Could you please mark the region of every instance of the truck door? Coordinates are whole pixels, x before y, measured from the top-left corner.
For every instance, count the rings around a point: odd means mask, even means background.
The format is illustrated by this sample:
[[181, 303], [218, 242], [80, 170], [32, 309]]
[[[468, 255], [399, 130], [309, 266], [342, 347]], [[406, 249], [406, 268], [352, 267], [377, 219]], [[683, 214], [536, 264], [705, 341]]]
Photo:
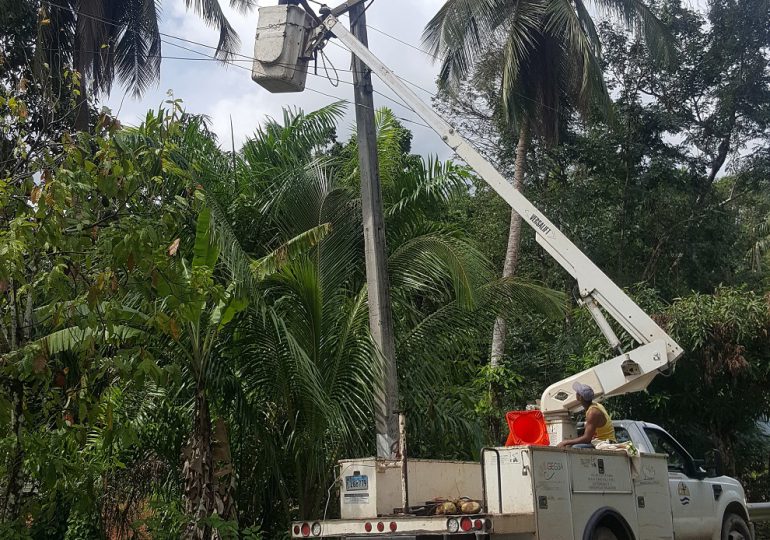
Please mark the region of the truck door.
[[711, 538], [716, 526], [715, 503], [712, 489], [709, 484], [700, 479], [695, 477], [695, 467], [689, 454], [671, 437], [666, 433], [660, 430], [652, 428], [643, 428], [653, 448], [656, 453], [668, 455], [669, 485], [675, 536], [677, 540], [684, 539], [698, 539]]

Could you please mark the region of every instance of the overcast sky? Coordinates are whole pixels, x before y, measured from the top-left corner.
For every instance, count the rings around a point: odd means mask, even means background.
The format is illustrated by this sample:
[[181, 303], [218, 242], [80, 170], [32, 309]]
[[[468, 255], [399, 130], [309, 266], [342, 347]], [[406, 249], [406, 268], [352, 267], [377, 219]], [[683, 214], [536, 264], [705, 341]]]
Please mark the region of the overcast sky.
[[[203, 60], [193, 61], [164, 58], [159, 82], [138, 99], [124, 93], [123, 89], [116, 87], [106, 103], [127, 124], [137, 125], [149, 109], [155, 109], [166, 99], [168, 90], [173, 91], [174, 97], [182, 99], [188, 112], [208, 115], [222, 146], [229, 149], [231, 145], [230, 118], [232, 122], [236, 148], [254, 132], [256, 126], [267, 116], [280, 118], [283, 106], [295, 106], [310, 111], [335, 100], [308, 90], [302, 93], [271, 94], [252, 82], [248, 71], [216, 62]], [[424, 27], [444, 0], [375, 0], [367, 12], [367, 24], [411, 44], [418, 45]], [[428, 90], [435, 91], [435, 80], [438, 68], [428, 56], [370, 29], [370, 49], [400, 76]], [[194, 13], [185, 9], [183, 0], [167, 0], [163, 5], [161, 32], [206, 44], [217, 45], [218, 32], [204, 24]], [[257, 11], [242, 15], [229, 8], [227, 0], [219, 0], [241, 39], [241, 53], [252, 57], [257, 21]], [[437, 154], [447, 158], [450, 154], [436, 134], [424, 127], [405, 123], [414, 133], [413, 151], [422, 155]], [[341, 82], [337, 88], [324, 76], [309, 75], [307, 87], [352, 101], [351, 73], [339, 71]], [[211, 49], [178, 41], [182, 46], [200, 51], [202, 55], [173, 46], [164, 41], [162, 48], [164, 57], [201, 58], [212, 53]], [[328, 45], [326, 51], [335, 67], [350, 70], [350, 55], [339, 46]], [[418, 120], [414, 113], [380, 96], [375, 95], [375, 106], [389, 106], [397, 116]], [[341, 126], [340, 136], [347, 137], [353, 125], [353, 112], [350, 108]], [[391, 92], [375, 78], [375, 89], [392, 96]], [[275, 5], [278, 0], [259, 0], [260, 5]], [[240, 58], [239, 65], [251, 67], [247, 60]], [[422, 98], [430, 100], [428, 93], [417, 91]], [[330, 1], [331, 7], [340, 2]], [[319, 64], [319, 75], [324, 73]], [[167, 42], [175, 41], [164, 36]]]

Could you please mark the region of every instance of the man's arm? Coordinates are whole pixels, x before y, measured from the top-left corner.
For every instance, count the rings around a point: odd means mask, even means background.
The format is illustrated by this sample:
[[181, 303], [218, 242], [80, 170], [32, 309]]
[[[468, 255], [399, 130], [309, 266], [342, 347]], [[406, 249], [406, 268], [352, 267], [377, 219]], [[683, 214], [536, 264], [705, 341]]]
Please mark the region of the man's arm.
[[557, 446], [562, 447], [571, 446], [577, 444], [589, 444], [595, 436], [599, 421], [604, 418], [601, 412], [595, 409], [593, 409], [587, 414], [585, 428], [582, 436], [572, 439], [568, 439], [560, 442]]

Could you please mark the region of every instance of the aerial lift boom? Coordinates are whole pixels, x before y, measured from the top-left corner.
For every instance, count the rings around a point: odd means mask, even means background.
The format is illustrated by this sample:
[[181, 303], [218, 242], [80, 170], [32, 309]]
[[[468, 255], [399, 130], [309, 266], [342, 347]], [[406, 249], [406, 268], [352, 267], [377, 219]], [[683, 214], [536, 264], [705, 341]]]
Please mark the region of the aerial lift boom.
[[[308, 53], [322, 46], [329, 38], [336, 37], [437, 133], [446, 144], [462, 159], [534, 229], [537, 242], [577, 281], [580, 297], [611, 346], [618, 354], [614, 357], [575, 375], [551, 385], [542, 395], [540, 406], [548, 424], [552, 443], [574, 436], [574, 425], [568, 415], [580, 408], [571, 385], [576, 381], [592, 386], [598, 399], [644, 390], [658, 373], [670, 369], [682, 353], [681, 347], [644, 311], [579, 249], [519, 191], [515, 189], [486, 159], [447, 122], [425, 103], [394, 73], [348, 31], [337, 17], [358, 0], [351, 0], [334, 9], [322, 8], [320, 14], [323, 25], [313, 30], [307, 43]], [[640, 346], [623, 353], [618, 338], [604, 315], [605, 311]]]

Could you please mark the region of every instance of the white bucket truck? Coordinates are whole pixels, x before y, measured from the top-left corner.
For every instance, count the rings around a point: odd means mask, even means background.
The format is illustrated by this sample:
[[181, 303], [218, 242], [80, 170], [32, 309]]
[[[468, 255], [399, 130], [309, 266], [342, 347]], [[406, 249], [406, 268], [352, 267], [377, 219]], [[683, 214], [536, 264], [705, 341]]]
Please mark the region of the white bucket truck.
[[[623, 452], [528, 446], [483, 449], [480, 463], [427, 460], [385, 460], [375, 458], [344, 460], [339, 463], [341, 519], [300, 522], [291, 525], [294, 538], [506, 539], [575, 540], [632, 540], [675, 539], [754, 540], [742, 486], [735, 480], [724, 476], [709, 477], [681, 445], [659, 427], [642, 422], [624, 421], [615, 424], [620, 438], [632, 441], [640, 454], [631, 458]], [[572, 386], [575, 381], [592, 386], [597, 400], [645, 389], [658, 373], [670, 370], [683, 352], [677, 343], [466, 141], [346, 29], [337, 17], [364, 0], [350, 0], [333, 9], [323, 6], [317, 16], [304, 0], [290, 0], [282, 5], [261, 8], [252, 78], [272, 92], [302, 91], [310, 58], [331, 39], [339, 39], [430, 126], [485, 181], [535, 230], [537, 242], [577, 281], [582, 303], [587, 307], [617, 356], [553, 385], [544, 391], [540, 404], [552, 444], [576, 436], [576, 426], [570, 415], [580, 409]], [[480, 502], [473, 514], [435, 515], [435, 498], [466, 498]], [[608, 314], [639, 346], [625, 352], [604, 314]]]

